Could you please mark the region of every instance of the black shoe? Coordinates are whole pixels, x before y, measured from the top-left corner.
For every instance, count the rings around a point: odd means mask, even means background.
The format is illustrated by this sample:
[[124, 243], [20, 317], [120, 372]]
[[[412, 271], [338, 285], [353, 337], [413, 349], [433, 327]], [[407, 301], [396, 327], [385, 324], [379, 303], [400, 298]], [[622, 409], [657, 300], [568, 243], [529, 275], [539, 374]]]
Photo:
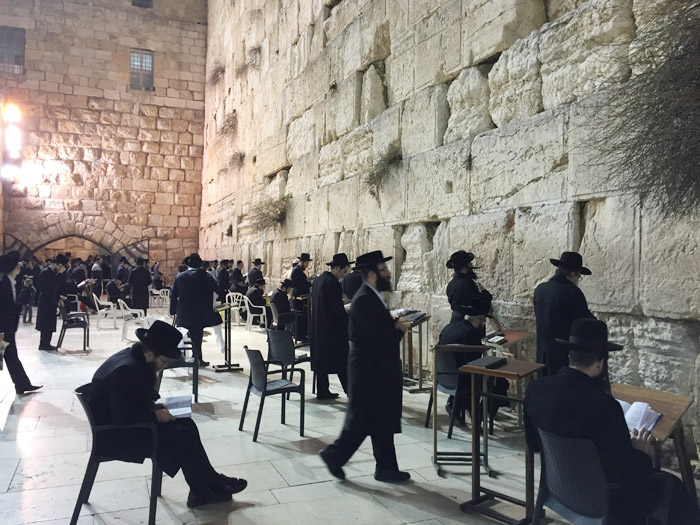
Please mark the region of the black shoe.
[[210, 365], [210, 362], [204, 361], [205, 360], [200, 360], [199, 362], [199, 366], [202, 367], [206, 367]]
[[319, 400], [330, 400], [335, 399], [339, 397], [339, 393], [334, 393], [328, 392], [321, 394], [317, 394], [316, 398]]
[[57, 349], [57, 347], [49, 345], [47, 346], [39, 346], [38, 348], [39, 350], [48, 351], [56, 351]]
[[17, 394], [19, 394], [30, 393], [40, 389], [44, 386], [42, 385], [37, 385], [39, 386], [29, 384], [29, 386], [24, 388], [20, 388], [16, 387], [15, 390]]
[[201, 506], [210, 503], [217, 503], [229, 501], [233, 498], [230, 493], [225, 493], [215, 492], [211, 490], [207, 490], [206, 492], [198, 492], [190, 491], [187, 500], [187, 507], [192, 508]]
[[326, 457], [326, 453], [325, 449], [320, 452], [320, 455], [325, 464], [332, 475], [341, 480], [344, 480], [346, 476], [342, 468], [342, 467], [332, 464]]
[[407, 481], [411, 479], [410, 473], [398, 470], [394, 471], [383, 470], [381, 471], [376, 471], [374, 475], [374, 479], [378, 481], [387, 482], [403, 482]]
[[226, 494], [235, 494], [244, 490], [247, 486], [247, 481], [241, 478], [229, 477], [222, 474], [218, 474], [218, 478], [211, 487], [211, 491]]

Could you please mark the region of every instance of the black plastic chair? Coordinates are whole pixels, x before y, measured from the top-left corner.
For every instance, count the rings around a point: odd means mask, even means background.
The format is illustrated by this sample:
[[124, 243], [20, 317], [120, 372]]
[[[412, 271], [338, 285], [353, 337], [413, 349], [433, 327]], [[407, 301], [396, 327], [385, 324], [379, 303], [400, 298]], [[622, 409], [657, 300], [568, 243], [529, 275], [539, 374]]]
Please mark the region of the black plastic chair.
[[[267, 361], [278, 361], [283, 363], [283, 368], [293, 367], [299, 364], [312, 361], [308, 353], [303, 353], [297, 354], [292, 335], [288, 331], [272, 330], [267, 329], [268, 352]], [[316, 379], [316, 373], [313, 371], [312, 384], [312, 393], [315, 393]], [[290, 381], [293, 381], [293, 372], [290, 372]], [[289, 393], [287, 396], [289, 400]]]
[[79, 312], [73, 312], [69, 313], [65, 305], [62, 301], [58, 301], [58, 306], [62, 322], [59, 338], [57, 343], [57, 347], [61, 347], [67, 330], [76, 328], [83, 330], [83, 352], [86, 352], [87, 348], [89, 345], [89, 317], [87, 313]]
[[[281, 423], [285, 424], [286, 393], [296, 392], [300, 394], [300, 436], [304, 436], [304, 392], [305, 370], [298, 368], [286, 368], [281, 361], [264, 361], [260, 351], [251, 349], [244, 346], [250, 365], [250, 376], [239, 427], [242, 432], [250, 394], [252, 393], [261, 397], [253, 438], [253, 442], [257, 441], [259, 429], [265, 398], [272, 395], [281, 394], [282, 403], [281, 418]], [[301, 382], [296, 384], [286, 379], [287, 371], [291, 372], [298, 371], [301, 375]], [[282, 379], [268, 381], [267, 377], [274, 374], [282, 374]], [[283, 368], [276, 370], [268, 370], [269, 364], [276, 364]]]
[[151, 433], [152, 451], [150, 458], [152, 462], [152, 477], [148, 525], [155, 525], [157, 499], [161, 493], [162, 478], [163, 472], [158, 463], [156, 455], [158, 446], [158, 431], [155, 423], [136, 423], [128, 425], [96, 425], [88, 399], [92, 385], [88, 383], [76, 389], [75, 393], [85, 412], [92, 432], [92, 448], [85, 474], [71, 520], [69, 525], [76, 525], [82, 505], [88, 502], [92, 488], [100, 463], [111, 461], [127, 461], [121, 458], [104, 455], [99, 452], [100, 437], [106, 432], [115, 430], [134, 429], [149, 429]]

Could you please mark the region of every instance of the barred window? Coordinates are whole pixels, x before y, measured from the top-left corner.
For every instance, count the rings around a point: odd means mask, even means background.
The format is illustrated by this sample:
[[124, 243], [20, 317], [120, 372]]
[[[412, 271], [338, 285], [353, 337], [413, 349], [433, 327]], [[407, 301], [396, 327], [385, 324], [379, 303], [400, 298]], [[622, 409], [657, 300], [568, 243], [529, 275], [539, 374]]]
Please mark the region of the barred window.
[[153, 0], [132, 0], [132, 5], [137, 7], [146, 8], [152, 8], [153, 6]]
[[0, 26], [0, 73], [24, 74], [25, 56], [25, 30], [19, 28]]
[[153, 50], [132, 49], [130, 63], [130, 85], [131, 89], [154, 91], [154, 85]]

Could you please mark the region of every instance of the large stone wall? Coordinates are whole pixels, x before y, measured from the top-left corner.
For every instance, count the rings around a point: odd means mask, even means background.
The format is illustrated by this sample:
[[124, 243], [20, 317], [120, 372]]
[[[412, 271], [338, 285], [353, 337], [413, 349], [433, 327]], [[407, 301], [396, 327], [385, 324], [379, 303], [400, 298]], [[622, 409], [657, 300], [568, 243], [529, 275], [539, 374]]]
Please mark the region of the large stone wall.
[[[450, 276], [444, 265], [450, 253], [461, 248], [477, 253], [482, 283], [494, 293], [497, 312], [507, 327], [534, 330], [532, 290], [554, 272], [548, 259], [565, 250], [579, 250], [594, 274], [581, 283], [595, 313], [610, 323], [612, 337], [626, 344], [626, 351], [612, 360], [615, 379], [698, 397], [700, 259], [697, 234], [700, 216], [663, 219], [610, 180], [605, 162], [586, 146], [592, 116], [605, 111], [605, 89], [625, 81], [633, 74], [628, 55], [638, 33], [655, 15], [659, 2], [647, 0], [298, 0], [237, 2], [210, 0], [207, 69], [224, 66], [222, 79], [207, 86], [200, 250], [208, 257], [264, 258], [266, 275], [276, 280], [301, 250], [312, 254], [315, 273], [334, 252], [345, 251], [352, 257], [374, 248], [394, 256], [392, 267], [398, 289], [393, 302], [425, 309], [432, 315], [432, 338], [447, 321], [449, 312], [444, 291]], [[250, 227], [248, 213], [263, 197], [290, 197], [287, 219], [277, 231], [259, 232]], [[365, 182], [369, 173], [384, 175], [375, 199]], [[700, 444], [699, 409], [693, 407], [687, 421]], [[223, 125], [235, 116], [236, 130]]]
[[[23, 110], [25, 138], [23, 173], [16, 183], [5, 182], [4, 229], [34, 250], [62, 236], [77, 235], [91, 240], [112, 252], [143, 238], [150, 238], [151, 258], [160, 260], [165, 273], [173, 274], [185, 254], [197, 248], [201, 196], [207, 0], [155, 0], [153, 10], [133, 7], [130, 0], [40, 0], [32, 1], [0, 0], [0, 25], [26, 29], [25, 76], [0, 75], [0, 86], [6, 102], [14, 102]], [[129, 89], [130, 48], [154, 50], [154, 92]]]

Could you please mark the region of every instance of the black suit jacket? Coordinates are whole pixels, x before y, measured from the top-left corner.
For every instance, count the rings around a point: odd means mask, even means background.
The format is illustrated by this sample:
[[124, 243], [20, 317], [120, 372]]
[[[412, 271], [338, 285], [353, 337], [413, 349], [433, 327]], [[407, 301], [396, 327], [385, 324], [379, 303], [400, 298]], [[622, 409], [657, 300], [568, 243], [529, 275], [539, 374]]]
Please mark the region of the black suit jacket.
[[177, 325], [193, 330], [200, 330], [208, 326], [214, 326], [222, 323], [221, 317], [213, 308], [213, 294], [217, 293], [217, 285], [214, 279], [203, 270], [199, 268], [185, 271], [176, 276], [171, 289], [170, 315], [177, 315]]
[[363, 281], [362, 276], [360, 271], [352, 271], [344, 276], [342, 282], [342, 286], [343, 292], [347, 298], [351, 301], [356, 293], [362, 285]]
[[219, 300], [221, 301], [225, 300], [225, 298], [229, 290], [230, 283], [229, 272], [227, 266], [220, 265], [217, 270], [217, 276], [219, 292]]
[[0, 333], [5, 333], [5, 340], [10, 340], [18, 328], [21, 308], [13, 295], [12, 285], [7, 275], [0, 276]]
[[60, 285], [60, 280], [58, 275], [48, 266], [41, 271], [36, 283], [36, 288], [39, 294], [36, 324], [36, 329], [40, 331], [47, 331], [54, 332], [56, 329], [56, 319], [58, 299], [58, 289]]
[[262, 279], [263, 275], [261, 271], [257, 268], [253, 267], [249, 271], [247, 275], [248, 285], [250, 287], [255, 286], [257, 280]]
[[573, 321], [580, 318], [594, 318], [588, 307], [584, 294], [577, 286], [565, 278], [554, 276], [549, 280], [537, 286], [534, 293], [534, 303], [536, 319], [537, 345], [536, 356], [537, 362], [546, 364], [545, 375], [553, 375], [561, 368], [568, 365], [568, 349], [555, 344], [555, 338], [566, 340], [569, 338], [570, 330]]
[[148, 287], [152, 282], [152, 278], [150, 272], [144, 267], [135, 267], [130, 273], [128, 282], [132, 287], [132, 308], [145, 310], [148, 309], [150, 300]]
[[262, 307], [266, 306], [266, 300], [264, 296], [263, 291], [256, 286], [255, 286], [248, 289], [246, 295], [251, 302], [255, 306]]
[[278, 288], [273, 293], [270, 299], [270, 302], [275, 305], [279, 314], [287, 313], [291, 312], [291, 306], [288, 298], [287, 293], [282, 291]]
[[475, 280], [467, 274], [455, 272], [452, 279], [447, 286], [446, 293], [451, 307], [453, 311], [452, 319], [457, 320], [463, 318], [463, 314], [457, 311], [456, 308], [461, 305], [468, 305], [471, 299], [481, 292]]
[[312, 334], [310, 347], [312, 370], [322, 373], [341, 373], [347, 370], [349, 344], [348, 343], [348, 315], [344, 307], [340, 281], [329, 271], [325, 271], [315, 280], [312, 292], [311, 325]]
[[298, 297], [304, 295], [308, 295], [310, 292], [310, 284], [308, 279], [304, 271], [299, 264], [292, 271], [291, 275], [291, 279], [293, 284], [293, 296]]

